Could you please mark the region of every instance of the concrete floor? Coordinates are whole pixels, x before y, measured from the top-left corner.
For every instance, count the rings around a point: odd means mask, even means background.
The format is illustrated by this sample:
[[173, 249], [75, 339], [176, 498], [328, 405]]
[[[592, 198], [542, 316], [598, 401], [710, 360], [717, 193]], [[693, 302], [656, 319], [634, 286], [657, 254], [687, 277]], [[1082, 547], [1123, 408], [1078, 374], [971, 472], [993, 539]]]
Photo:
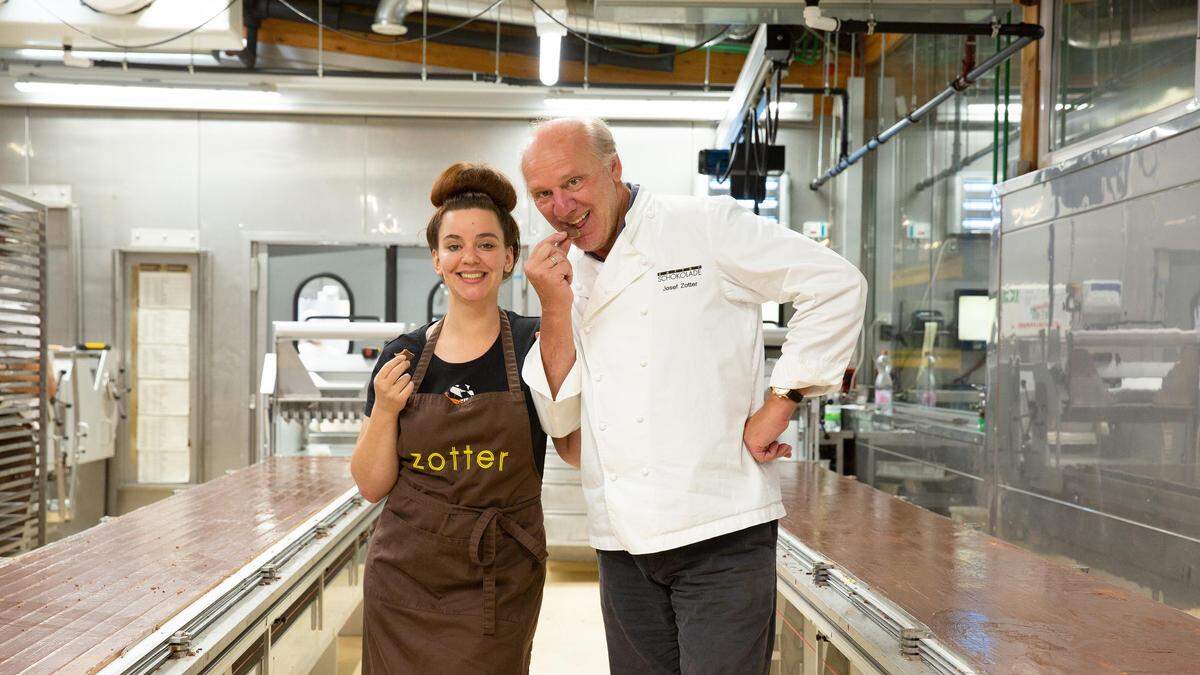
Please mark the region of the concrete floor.
[[575, 675], [602, 675], [608, 673], [607, 653], [601, 613], [597, 567], [595, 563], [552, 562], [548, 565], [548, 577], [537, 631], [535, 635], [530, 673], [536, 675], [547, 675], [571, 672]]
[[[597, 569], [595, 563], [564, 562], [551, 561], [548, 566], [548, 576], [539, 623], [534, 642], [531, 669], [532, 675], [548, 675], [569, 672], [575, 675], [602, 675], [608, 672], [607, 657], [600, 606]], [[357, 636], [339, 636], [337, 667], [338, 675], [361, 675], [361, 637]]]

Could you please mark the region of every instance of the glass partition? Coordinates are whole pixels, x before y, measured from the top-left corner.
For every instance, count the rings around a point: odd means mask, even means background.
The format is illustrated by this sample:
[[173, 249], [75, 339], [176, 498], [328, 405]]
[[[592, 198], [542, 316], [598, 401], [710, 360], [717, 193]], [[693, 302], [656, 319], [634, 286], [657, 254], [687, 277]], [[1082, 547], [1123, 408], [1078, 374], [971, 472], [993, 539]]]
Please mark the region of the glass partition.
[[[860, 480], [914, 503], [1193, 613], [1200, 604], [1200, 309], [1200, 174], [1187, 159], [1200, 154], [1200, 112], [1180, 117], [1171, 129], [1192, 129], [1104, 160], [1101, 152], [1079, 159], [1071, 172], [1047, 171], [996, 190], [1010, 175], [1018, 153], [1019, 86], [1015, 60], [883, 146], [866, 160], [864, 257], [873, 275], [862, 383], [871, 388], [886, 350], [893, 403], [844, 409], [845, 426], [855, 435], [854, 471]], [[1055, 27], [1045, 40], [1055, 71], [1049, 75], [1051, 149], [1089, 138], [1196, 94], [1197, 2], [1054, 2]], [[907, 37], [866, 67], [868, 134], [877, 133], [938, 91], [960, 69], [966, 47], [963, 37]], [[995, 42], [979, 40], [977, 60], [995, 52]]]
[[1055, 3], [1054, 24], [1054, 100], [1050, 149], [1059, 149], [1195, 96], [1196, 78], [1197, 2], [1192, 0], [1078, 0]]
[[[987, 522], [986, 459], [981, 421], [986, 380], [986, 349], [992, 333], [993, 300], [988, 291], [990, 246], [996, 222], [992, 186], [1005, 178], [1018, 156], [1020, 105], [1019, 63], [1015, 61], [992, 72], [869, 156], [865, 213], [869, 218], [867, 259], [873, 259], [874, 283], [863, 375], [866, 385], [888, 386], [875, 378], [883, 370], [889, 370], [894, 404], [892, 411], [850, 408], [845, 414], [846, 424], [856, 435], [855, 467], [859, 480], [975, 527], [985, 527]], [[964, 62], [981, 62], [1004, 46], [990, 37], [908, 36], [865, 69], [869, 134], [878, 132], [939, 92], [964, 71]]]

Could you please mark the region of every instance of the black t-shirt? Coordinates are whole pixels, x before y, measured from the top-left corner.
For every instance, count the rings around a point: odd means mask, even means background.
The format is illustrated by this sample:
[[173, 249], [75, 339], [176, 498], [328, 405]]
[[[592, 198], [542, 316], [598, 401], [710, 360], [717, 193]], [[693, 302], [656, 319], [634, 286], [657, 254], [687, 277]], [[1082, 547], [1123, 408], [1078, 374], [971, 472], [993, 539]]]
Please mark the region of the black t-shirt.
[[[504, 361], [502, 339], [498, 335], [496, 340], [486, 353], [474, 360], [463, 363], [448, 363], [433, 355], [419, 389], [419, 393], [444, 393], [454, 398], [465, 399], [477, 393], [508, 391]], [[414, 354], [408, 373], [413, 373], [426, 342], [428, 324], [412, 332], [398, 337], [385, 345], [372, 374], [371, 382], [382, 367], [404, 348]], [[536, 317], [526, 317], [506, 311], [511, 328], [518, 371], [522, 368], [526, 355], [533, 346], [541, 321]], [[523, 381], [519, 384], [525, 396], [532, 441], [532, 452], [539, 475], [543, 474], [547, 437], [540, 425], [529, 389]], [[375, 397], [373, 385], [368, 384], [364, 415], [371, 416]]]

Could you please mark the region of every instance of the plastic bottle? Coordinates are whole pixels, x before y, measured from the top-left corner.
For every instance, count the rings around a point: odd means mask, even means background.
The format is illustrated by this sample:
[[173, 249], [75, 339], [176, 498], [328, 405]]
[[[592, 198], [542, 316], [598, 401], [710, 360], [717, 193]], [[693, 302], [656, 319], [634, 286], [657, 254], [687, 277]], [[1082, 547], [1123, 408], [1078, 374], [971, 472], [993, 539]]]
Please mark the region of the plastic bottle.
[[888, 353], [885, 349], [877, 359], [876, 375], [874, 383], [874, 402], [878, 412], [885, 415], [891, 415], [893, 409], [892, 404], [893, 384], [890, 360]]
[[841, 431], [841, 423], [842, 419], [840, 398], [835, 394], [825, 402], [823, 421], [824, 432], [836, 432]]
[[936, 407], [937, 401], [937, 386], [935, 374], [935, 368], [936, 358], [931, 354], [926, 354], [918, 371], [916, 385], [919, 405], [930, 407]]

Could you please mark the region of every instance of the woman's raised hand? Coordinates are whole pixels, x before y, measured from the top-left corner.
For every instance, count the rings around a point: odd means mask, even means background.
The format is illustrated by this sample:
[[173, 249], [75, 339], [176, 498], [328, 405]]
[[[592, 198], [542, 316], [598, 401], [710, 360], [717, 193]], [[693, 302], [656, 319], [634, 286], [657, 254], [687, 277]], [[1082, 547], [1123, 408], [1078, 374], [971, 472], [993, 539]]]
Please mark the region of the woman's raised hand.
[[382, 367], [373, 380], [375, 396], [374, 410], [379, 410], [387, 414], [397, 414], [404, 409], [413, 389], [412, 376], [406, 372], [411, 362], [412, 354], [404, 348]]

